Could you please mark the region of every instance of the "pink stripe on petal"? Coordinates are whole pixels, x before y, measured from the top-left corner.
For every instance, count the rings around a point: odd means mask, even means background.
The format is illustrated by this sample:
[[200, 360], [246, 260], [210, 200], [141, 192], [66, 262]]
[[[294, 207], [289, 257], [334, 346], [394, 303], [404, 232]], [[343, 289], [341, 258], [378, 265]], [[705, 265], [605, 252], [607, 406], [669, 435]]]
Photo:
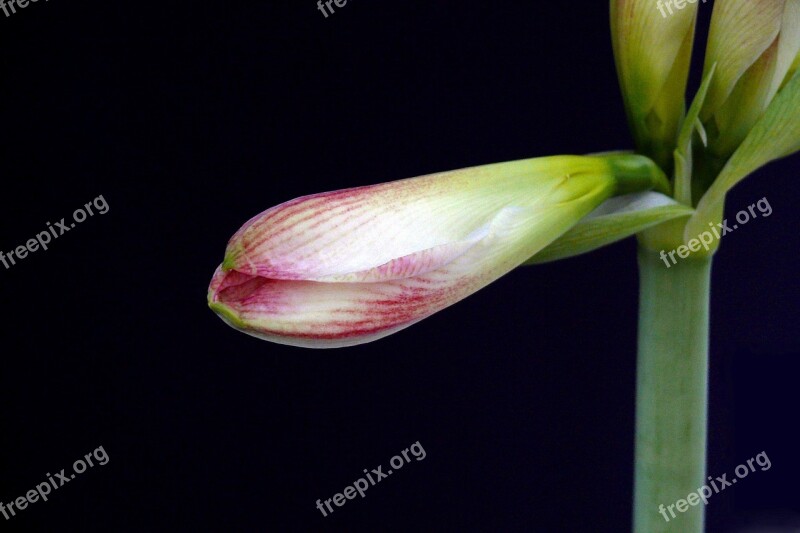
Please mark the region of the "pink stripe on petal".
[[[223, 289], [212, 296], [213, 304], [222, 304], [235, 314], [240, 322], [247, 325], [246, 332], [288, 344], [298, 344], [291, 339], [311, 339], [345, 342], [356, 344], [363, 342], [366, 336], [387, 334], [412, 324], [457, 300], [463, 295], [451, 285], [426, 288], [415, 286], [413, 278], [408, 285], [398, 282], [371, 284], [324, 283], [304, 281], [283, 281], [262, 279], [263, 283], [219, 283]], [[262, 278], [250, 278], [254, 281]]]
[[372, 282], [402, 279], [418, 276], [441, 268], [463, 254], [474, 245], [476, 241], [460, 241], [462, 242], [451, 243], [427, 249], [394, 259], [377, 267], [363, 271], [310, 278], [311, 280], [321, 282]]

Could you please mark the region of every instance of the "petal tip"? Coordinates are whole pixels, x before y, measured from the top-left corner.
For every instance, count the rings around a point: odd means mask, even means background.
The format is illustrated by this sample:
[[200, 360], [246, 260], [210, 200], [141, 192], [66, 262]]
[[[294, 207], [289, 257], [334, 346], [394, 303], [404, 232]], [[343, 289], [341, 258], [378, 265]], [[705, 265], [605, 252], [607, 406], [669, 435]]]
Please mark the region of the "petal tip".
[[208, 307], [229, 325], [234, 328], [240, 330], [246, 330], [247, 328], [245, 323], [233, 309], [222, 303], [217, 301], [213, 301], [211, 293], [210, 292], [209, 296]]

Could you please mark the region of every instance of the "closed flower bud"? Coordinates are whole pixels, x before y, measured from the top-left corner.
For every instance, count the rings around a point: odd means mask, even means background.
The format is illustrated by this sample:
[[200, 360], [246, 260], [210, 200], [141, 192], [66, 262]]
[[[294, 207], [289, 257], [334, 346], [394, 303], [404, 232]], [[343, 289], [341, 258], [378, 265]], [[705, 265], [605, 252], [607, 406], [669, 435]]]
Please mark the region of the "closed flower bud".
[[628, 118], [639, 152], [646, 154], [668, 171], [672, 168], [674, 151], [680, 126], [685, 110], [685, 94], [693, 45], [698, 3], [688, 3], [681, 9], [674, 8], [672, 3], [653, 0], [611, 0], [611, 21], [612, 39], [618, 74]]
[[646, 190], [663, 184], [666, 178], [648, 158], [634, 155], [599, 156], [557, 156], [488, 165], [381, 184], [307, 196], [281, 204], [251, 219], [229, 241], [224, 260], [212, 278], [208, 294], [209, 306], [230, 325], [246, 333], [278, 343], [310, 347], [334, 347], [358, 344], [374, 340], [406, 327], [462, 299], [514, 269], [557, 238], [612, 195]]
[[800, 50], [800, 0], [717, 0], [714, 7], [705, 64], [706, 73], [716, 63], [716, 70], [700, 115], [708, 134], [709, 149], [713, 155], [724, 161], [736, 150], [765, 111], [787, 79]]

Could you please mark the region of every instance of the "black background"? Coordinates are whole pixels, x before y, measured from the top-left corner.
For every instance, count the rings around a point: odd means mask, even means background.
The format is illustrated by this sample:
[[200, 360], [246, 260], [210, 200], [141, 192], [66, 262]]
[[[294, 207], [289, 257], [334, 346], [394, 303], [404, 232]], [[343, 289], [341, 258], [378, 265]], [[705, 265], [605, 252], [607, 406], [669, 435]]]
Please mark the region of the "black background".
[[[606, 2], [350, 1], [326, 20], [311, 0], [281, 7], [261, 2], [143, 2], [40, 0], [8, 18], [0, 13], [0, 249], [7, 252], [101, 194], [111, 207], [1, 274], [0, 385], [0, 501], [8, 503], [101, 445], [111, 462], [91, 470], [8, 521], [0, 518], [0, 531], [627, 531], [631, 515], [637, 273], [632, 239], [583, 257], [517, 271], [463, 302], [399, 334], [372, 344], [336, 351], [309, 351], [266, 343], [231, 330], [206, 308], [206, 287], [231, 234], [252, 215], [295, 196], [493, 162], [560, 153], [584, 153], [630, 146], [611, 53]], [[798, 361], [797, 204], [799, 157], [768, 166], [739, 186], [729, 198], [728, 216], [766, 196], [775, 212], [728, 235], [714, 263], [709, 474], [720, 475], [764, 450], [774, 466], [713, 498], [708, 507], [709, 531], [728, 531], [749, 519], [760, 525], [781, 516], [798, 527]], [[326, 518], [314, 507], [418, 440], [427, 454]], [[712, 9], [701, 4], [704, 23]]]

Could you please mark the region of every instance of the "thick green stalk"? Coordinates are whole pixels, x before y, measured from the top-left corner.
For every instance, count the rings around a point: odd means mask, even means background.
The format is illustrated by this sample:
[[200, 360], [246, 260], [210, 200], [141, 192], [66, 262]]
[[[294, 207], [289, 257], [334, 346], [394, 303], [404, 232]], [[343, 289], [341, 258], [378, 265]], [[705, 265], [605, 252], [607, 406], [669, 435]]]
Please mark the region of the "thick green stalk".
[[676, 263], [662, 259], [658, 253], [640, 244], [639, 255], [640, 285], [640, 307], [637, 376], [634, 510], [634, 533], [702, 533], [704, 526], [704, 503], [693, 498], [687, 503], [687, 496], [705, 485], [706, 473], [707, 395], [708, 383], [708, 334], [711, 258], [691, 256], [682, 260], [675, 255]]

